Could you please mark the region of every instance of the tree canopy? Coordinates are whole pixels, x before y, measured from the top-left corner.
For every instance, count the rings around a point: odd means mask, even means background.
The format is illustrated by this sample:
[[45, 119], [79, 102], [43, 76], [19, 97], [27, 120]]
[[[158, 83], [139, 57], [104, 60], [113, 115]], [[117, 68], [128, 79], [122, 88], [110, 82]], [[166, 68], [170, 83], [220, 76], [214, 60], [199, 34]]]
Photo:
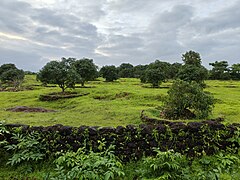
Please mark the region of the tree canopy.
[[196, 52], [192, 51], [189, 51], [182, 55], [184, 63], [179, 70], [177, 77], [182, 80], [189, 82], [193, 82], [193, 81], [199, 84], [203, 87], [205, 86], [204, 79], [205, 81], [208, 77], [208, 71], [205, 67], [201, 65], [201, 61], [200, 54]]
[[111, 82], [118, 79], [118, 73], [117, 68], [113, 65], [109, 66], [103, 66], [100, 70], [100, 74], [104, 79], [105, 77], [106, 81]]
[[80, 76], [79, 75], [76, 71], [75, 67], [73, 65], [74, 59], [70, 58], [68, 59], [62, 58], [62, 60], [60, 61], [51, 61], [46, 64], [39, 72], [37, 75], [37, 79], [41, 81], [42, 83], [46, 84], [50, 83], [51, 84], [57, 84], [62, 90], [63, 93], [67, 88], [74, 88], [75, 84], [80, 80]]
[[86, 81], [94, 80], [98, 75], [97, 66], [94, 64], [92, 59], [82, 58], [84, 59], [77, 60], [73, 63], [74, 67], [75, 67], [76, 71], [80, 77], [79, 82], [83, 87]]
[[164, 103], [163, 109], [163, 114], [166, 118], [173, 119], [178, 119], [193, 118], [196, 114], [196, 117], [201, 118], [206, 118], [212, 110], [213, 106], [214, 100], [213, 96], [209, 93], [203, 91], [203, 89], [198, 83], [194, 82], [188, 82], [180, 80], [174, 82], [168, 92], [168, 95]]
[[18, 69], [15, 65], [16, 64], [9, 64], [4, 64], [0, 66], [0, 78], [1, 82], [6, 84], [10, 86], [13, 85], [16, 89], [16, 87], [20, 86], [23, 80], [25, 75], [23, 70]]

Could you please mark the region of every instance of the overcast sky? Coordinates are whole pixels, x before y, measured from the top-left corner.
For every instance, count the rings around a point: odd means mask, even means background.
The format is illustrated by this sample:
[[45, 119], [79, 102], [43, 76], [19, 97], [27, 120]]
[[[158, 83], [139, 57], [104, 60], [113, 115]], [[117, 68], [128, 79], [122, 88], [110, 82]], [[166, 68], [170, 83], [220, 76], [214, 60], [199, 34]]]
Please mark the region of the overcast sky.
[[181, 55], [187, 51], [192, 50], [200, 52], [204, 66], [211, 62], [222, 60], [227, 60], [229, 64], [240, 63], [240, 0], [137, 0], [0, 0], [0, 65], [6, 63], [15, 63], [17, 67], [25, 70], [38, 71], [50, 60], [59, 60], [63, 57], [74, 57], [78, 59], [85, 57], [93, 59], [96, 64], [100, 66], [113, 64], [117, 66], [124, 62], [128, 62], [134, 65], [141, 64], [147, 64], [157, 59], [171, 62], [181, 62]]

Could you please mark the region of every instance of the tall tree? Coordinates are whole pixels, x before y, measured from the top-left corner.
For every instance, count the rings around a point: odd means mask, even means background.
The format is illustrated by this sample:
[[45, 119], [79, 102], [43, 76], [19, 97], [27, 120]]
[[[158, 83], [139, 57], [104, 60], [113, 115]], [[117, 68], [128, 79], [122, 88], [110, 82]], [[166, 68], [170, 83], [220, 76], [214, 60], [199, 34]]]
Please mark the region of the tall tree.
[[182, 59], [184, 63], [184, 64], [188, 65], [201, 66], [201, 59], [200, 54], [194, 51], [191, 50], [182, 55]]
[[178, 78], [185, 81], [190, 82], [196, 82], [202, 86], [203, 87], [205, 86], [204, 79], [205, 81], [208, 77], [208, 71], [205, 67], [201, 65], [201, 58], [199, 53], [193, 51], [189, 51], [182, 55], [184, 64], [180, 69], [177, 75]]
[[89, 81], [94, 80], [98, 75], [97, 66], [94, 64], [92, 59], [82, 58], [84, 59], [77, 60], [74, 62], [74, 66], [75, 66], [77, 72], [81, 78], [80, 79], [79, 84], [80, 82], [83, 87], [85, 83], [87, 81]]

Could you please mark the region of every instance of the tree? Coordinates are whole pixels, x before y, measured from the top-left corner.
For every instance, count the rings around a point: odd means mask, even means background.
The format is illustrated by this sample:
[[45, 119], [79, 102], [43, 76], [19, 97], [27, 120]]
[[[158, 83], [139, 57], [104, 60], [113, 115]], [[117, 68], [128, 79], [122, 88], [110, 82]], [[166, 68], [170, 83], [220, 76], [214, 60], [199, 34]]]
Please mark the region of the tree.
[[176, 79], [177, 78], [177, 74], [178, 74], [182, 66], [182, 64], [180, 63], [176, 63], [178, 62], [174, 63], [170, 65], [169, 74], [169, 78], [172, 79]]
[[3, 64], [0, 68], [0, 78], [1, 82], [9, 85], [13, 85], [16, 88], [21, 85], [21, 84], [23, 81], [25, 74], [24, 76], [24, 71], [19, 69], [13, 64]]
[[4, 64], [0, 66], [0, 77], [1, 75], [1, 74], [9, 70], [13, 69], [17, 69], [17, 67], [15, 65], [15, 64], [8, 63], [10, 64]]
[[134, 77], [133, 72], [133, 70], [134, 66], [132, 64], [128, 63], [122, 63], [118, 68], [119, 73], [119, 77], [124, 78], [130, 78]]
[[177, 76], [180, 79], [189, 82], [193, 82], [193, 81], [199, 84], [203, 87], [205, 86], [204, 79], [205, 81], [208, 77], [208, 71], [205, 67], [201, 65], [201, 61], [200, 54], [193, 51], [189, 51], [182, 55], [184, 63], [184, 65], [180, 68], [178, 73]]
[[163, 61], [156, 60], [155, 62], [151, 63], [147, 66], [147, 68], [144, 73], [140, 78], [142, 83], [151, 83], [153, 87], [159, 87], [159, 85], [167, 79], [168, 79], [169, 75], [169, 70], [170, 64], [166, 62], [161, 62]]
[[118, 73], [117, 68], [113, 65], [109, 66], [103, 66], [100, 70], [100, 74], [104, 79], [105, 77], [106, 81], [111, 82], [118, 79]]
[[240, 80], [240, 65], [238, 62], [237, 64], [233, 64], [231, 67], [231, 69], [230, 74], [232, 79], [236, 80]]
[[74, 60], [71, 58], [67, 59], [63, 58], [62, 59], [61, 61], [51, 61], [46, 64], [39, 72], [37, 75], [37, 79], [41, 81], [42, 83], [46, 84], [50, 83], [51, 84], [57, 84], [62, 90], [63, 93], [67, 88], [74, 88], [75, 84], [79, 81], [80, 77], [76, 71], [75, 67], [73, 66]]
[[184, 63], [184, 64], [188, 65], [201, 66], [201, 59], [200, 54], [191, 50], [182, 55], [182, 59]]
[[210, 70], [210, 79], [226, 80], [230, 79], [230, 75], [229, 71], [230, 71], [228, 67], [228, 62], [226, 61], [216, 61], [213, 63], [209, 63], [209, 65], [213, 66], [212, 70]]
[[173, 83], [172, 87], [168, 90], [168, 95], [164, 103], [163, 109], [163, 115], [167, 118], [171, 119], [192, 118], [196, 116], [196, 117], [201, 118], [206, 118], [211, 112], [213, 108], [214, 99], [212, 95], [208, 92], [204, 92], [203, 89], [198, 83], [194, 82], [188, 82], [180, 80], [178, 80]]
[[208, 71], [205, 67], [201, 66], [187, 65], [183, 65], [180, 69], [177, 75], [178, 78], [185, 81], [190, 82], [196, 82], [202, 86], [203, 87], [205, 86], [204, 79], [205, 81], [208, 77]]
[[136, 65], [138, 66], [134, 66], [133, 70], [133, 74], [134, 78], [141, 78], [144, 74], [145, 70], [147, 69], [148, 65]]
[[79, 84], [80, 82], [83, 87], [85, 83], [87, 81], [95, 80], [93, 79], [97, 78], [98, 74], [97, 67], [93, 62], [93, 60], [91, 59], [83, 58], [85, 59], [76, 60], [74, 63], [74, 67], [75, 67], [77, 72], [81, 78], [80, 79]]

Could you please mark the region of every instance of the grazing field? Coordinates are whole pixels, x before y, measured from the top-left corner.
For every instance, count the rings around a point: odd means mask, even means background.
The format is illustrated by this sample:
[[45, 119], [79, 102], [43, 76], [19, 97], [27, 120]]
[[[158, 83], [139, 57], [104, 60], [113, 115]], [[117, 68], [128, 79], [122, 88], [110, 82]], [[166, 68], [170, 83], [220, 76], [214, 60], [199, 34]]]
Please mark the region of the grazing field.
[[[140, 124], [140, 114], [143, 109], [147, 115], [151, 117], [159, 118], [159, 105], [160, 107], [168, 89], [171, 86], [171, 82], [164, 83], [158, 88], [151, 88], [150, 85], [141, 84], [139, 79], [128, 78], [119, 80], [114, 82], [104, 82], [103, 78], [96, 81], [87, 82], [86, 88], [81, 88], [79, 84], [77, 88], [71, 91], [82, 93], [90, 93], [85, 96], [48, 102], [43, 102], [38, 99], [41, 94], [46, 94], [52, 92], [59, 92], [62, 90], [58, 87], [45, 87], [41, 86], [40, 82], [37, 82], [34, 75], [27, 75], [22, 86], [32, 88], [32, 90], [28, 90], [16, 92], [0, 92], [0, 120], [9, 123], [16, 123], [46, 126], [56, 124], [60, 124], [74, 126], [86, 125], [95, 126], [114, 126], [132, 124]], [[240, 82], [236, 81], [206, 81], [207, 85], [206, 91], [210, 91], [216, 99], [215, 107], [210, 118], [224, 117], [225, 121], [231, 123], [236, 122], [240, 122]], [[30, 112], [32, 113], [6, 111], [7, 108], [12, 108], [17, 106], [40, 107], [57, 111], [56, 112], [42, 113]]]

